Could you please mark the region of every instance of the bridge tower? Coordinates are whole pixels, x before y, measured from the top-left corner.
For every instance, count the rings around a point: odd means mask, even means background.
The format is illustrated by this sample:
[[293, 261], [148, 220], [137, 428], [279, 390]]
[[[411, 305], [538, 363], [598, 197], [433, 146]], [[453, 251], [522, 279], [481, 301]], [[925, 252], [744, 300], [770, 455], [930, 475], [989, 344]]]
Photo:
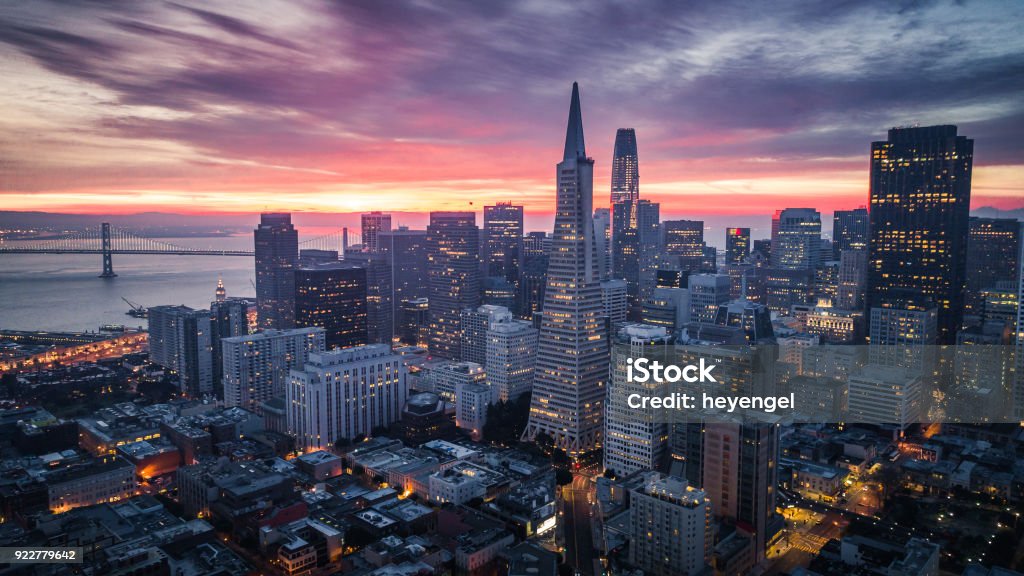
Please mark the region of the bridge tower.
[[112, 257], [111, 236], [110, 223], [102, 223], [101, 228], [101, 238], [103, 269], [102, 274], [98, 277], [103, 278], [113, 278], [117, 276], [114, 272], [112, 266]]

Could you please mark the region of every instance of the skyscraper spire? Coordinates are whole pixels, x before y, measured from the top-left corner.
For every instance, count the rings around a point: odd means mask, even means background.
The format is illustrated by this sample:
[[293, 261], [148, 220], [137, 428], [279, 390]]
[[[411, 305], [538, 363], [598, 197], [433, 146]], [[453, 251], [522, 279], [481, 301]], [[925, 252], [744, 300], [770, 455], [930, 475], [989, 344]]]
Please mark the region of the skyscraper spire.
[[523, 439], [532, 440], [542, 433], [551, 438], [556, 446], [575, 460], [601, 447], [604, 392], [609, 370], [609, 356], [601, 296], [600, 278], [593, 221], [593, 160], [586, 157], [583, 141], [582, 120], [577, 84], [573, 84], [564, 160], [556, 166], [556, 213], [538, 342], [537, 364], [529, 420]]
[[582, 119], [581, 109], [578, 85], [575, 81], [573, 87], [567, 129], [565, 147], [563, 160], [582, 158], [586, 158]]

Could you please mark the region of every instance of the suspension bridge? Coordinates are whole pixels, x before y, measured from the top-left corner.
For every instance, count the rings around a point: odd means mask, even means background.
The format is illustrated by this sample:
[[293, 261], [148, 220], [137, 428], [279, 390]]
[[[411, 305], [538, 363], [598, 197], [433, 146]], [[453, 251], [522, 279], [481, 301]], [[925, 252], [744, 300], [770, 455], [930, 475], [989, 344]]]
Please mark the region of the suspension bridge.
[[[148, 237], [113, 226], [107, 222], [99, 226], [59, 235], [31, 240], [6, 240], [0, 237], [0, 254], [97, 254], [102, 256], [102, 269], [101, 278], [117, 277], [113, 270], [112, 258], [113, 254], [126, 255], [228, 256], [255, 256], [254, 251], [181, 246], [173, 243]], [[299, 242], [300, 249], [310, 249], [336, 251], [342, 256], [349, 246], [361, 243], [360, 235], [343, 228], [332, 232]]]

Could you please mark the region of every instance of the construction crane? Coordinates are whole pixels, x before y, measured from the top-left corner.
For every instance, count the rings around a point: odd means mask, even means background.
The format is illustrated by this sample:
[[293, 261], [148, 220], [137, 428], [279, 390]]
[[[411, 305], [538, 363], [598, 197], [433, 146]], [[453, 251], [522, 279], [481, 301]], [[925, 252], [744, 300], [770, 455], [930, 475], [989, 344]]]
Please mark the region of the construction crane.
[[130, 310], [126, 312], [126, 314], [135, 318], [148, 318], [148, 310], [144, 307], [138, 304], [133, 302], [122, 296], [122, 300], [130, 306]]

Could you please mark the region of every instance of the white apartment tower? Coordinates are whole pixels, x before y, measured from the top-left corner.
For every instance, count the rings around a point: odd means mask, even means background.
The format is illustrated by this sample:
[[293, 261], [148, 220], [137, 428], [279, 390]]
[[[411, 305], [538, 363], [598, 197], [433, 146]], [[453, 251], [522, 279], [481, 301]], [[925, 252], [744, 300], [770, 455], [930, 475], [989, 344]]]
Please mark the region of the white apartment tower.
[[538, 332], [530, 322], [511, 318], [506, 321], [493, 323], [487, 332], [486, 361], [487, 382], [496, 392], [498, 400], [510, 401], [531, 390], [533, 386], [537, 356], [538, 340]]
[[256, 334], [222, 339], [224, 400], [226, 407], [238, 406], [262, 414], [262, 403], [274, 397], [284, 397], [290, 370], [304, 366], [311, 353], [323, 352], [325, 348], [325, 331], [320, 326], [286, 330], [267, 330]]
[[388, 426], [400, 419], [407, 397], [406, 369], [400, 355], [393, 353], [388, 344], [372, 344], [311, 354], [304, 367], [291, 370], [286, 393], [286, 414], [288, 430], [297, 440], [299, 450], [310, 451], [329, 449], [338, 438], [352, 439], [360, 435], [370, 436], [375, 428]]
[[711, 504], [703, 491], [695, 489], [683, 479], [654, 472], [644, 474], [644, 483], [630, 492], [631, 531], [629, 558], [631, 564], [654, 576], [674, 576], [682, 574], [701, 574], [709, 562], [713, 543], [711, 516]]

